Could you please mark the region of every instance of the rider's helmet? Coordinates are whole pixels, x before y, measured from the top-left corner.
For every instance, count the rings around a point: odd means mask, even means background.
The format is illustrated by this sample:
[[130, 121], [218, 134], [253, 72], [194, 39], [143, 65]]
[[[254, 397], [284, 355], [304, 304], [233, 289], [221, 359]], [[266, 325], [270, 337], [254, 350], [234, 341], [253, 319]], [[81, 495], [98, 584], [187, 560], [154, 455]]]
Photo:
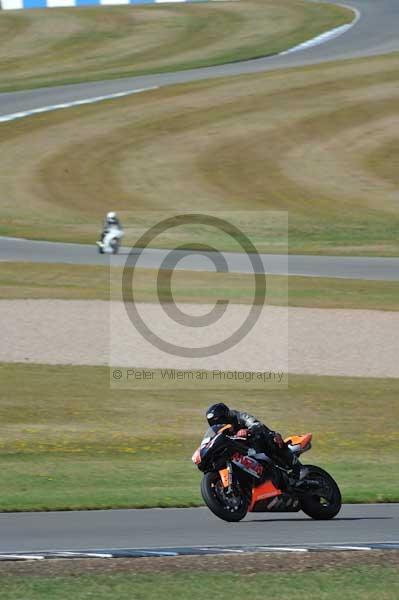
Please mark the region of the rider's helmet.
[[223, 403], [217, 403], [212, 405], [208, 408], [206, 413], [206, 417], [210, 426], [222, 424], [226, 424], [230, 422], [230, 410], [228, 406]]
[[116, 222], [117, 221], [117, 217], [116, 213], [111, 211], [107, 213], [106, 218], [107, 223], [109, 223], [111, 224]]

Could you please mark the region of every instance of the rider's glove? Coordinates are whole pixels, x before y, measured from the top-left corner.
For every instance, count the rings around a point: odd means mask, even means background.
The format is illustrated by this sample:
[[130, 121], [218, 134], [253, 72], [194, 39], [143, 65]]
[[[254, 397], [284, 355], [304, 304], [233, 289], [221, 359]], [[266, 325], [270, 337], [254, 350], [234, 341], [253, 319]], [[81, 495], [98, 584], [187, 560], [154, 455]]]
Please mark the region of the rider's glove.
[[274, 443], [280, 448], [286, 447], [283, 439], [280, 433], [276, 432], [275, 433], [273, 439]]
[[236, 433], [236, 437], [247, 438], [249, 433], [248, 429], [241, 429]]
[[192, 457], [192, 462], [197, 465], [200, 464], [201, 460], [200, 450], [198, 448], [194, 453]]

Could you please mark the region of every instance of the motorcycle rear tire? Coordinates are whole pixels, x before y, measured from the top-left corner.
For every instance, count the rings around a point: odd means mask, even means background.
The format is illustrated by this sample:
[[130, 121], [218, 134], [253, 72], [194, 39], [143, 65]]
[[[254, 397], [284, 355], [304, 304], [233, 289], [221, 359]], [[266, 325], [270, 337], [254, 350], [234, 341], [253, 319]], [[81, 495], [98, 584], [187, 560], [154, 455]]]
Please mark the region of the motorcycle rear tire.
[[110, 245], [112, 249], [112, 254], [117, 255], [119, 251], [119, 242], [118, 238], [114, 238], [111, 242]]
[[324, 470], [319, 467], [311, 465], [303, 465], [307, 472], [306, 479], [324, 480], [329, 487], [331, 492], [331, 497], [328, 505], [320, 503], [320, 497], [310, 491], [302, 497], [300, 502], [302, 511], [314, 520], [328, 520], [333, 518], [338, 514], [341, 509], [342, 503], [341, 493], [337, 484], [333, 478]]
[[234, 510], [231, 509], [224, 505], [217, 496], [214, 490], [215, 483], [219, 480], [220, 482], [220, 477], [218, 472], [207, 472], [204, 476], [201, 482], [201, 491], [203, 499], [210, 510], [218, 517], [228, 522], [237, 522], [242, 520], [246, 516], [248, 509], [248, 501], [246, 498], [242, 498], [242, 502], [241, 506]]

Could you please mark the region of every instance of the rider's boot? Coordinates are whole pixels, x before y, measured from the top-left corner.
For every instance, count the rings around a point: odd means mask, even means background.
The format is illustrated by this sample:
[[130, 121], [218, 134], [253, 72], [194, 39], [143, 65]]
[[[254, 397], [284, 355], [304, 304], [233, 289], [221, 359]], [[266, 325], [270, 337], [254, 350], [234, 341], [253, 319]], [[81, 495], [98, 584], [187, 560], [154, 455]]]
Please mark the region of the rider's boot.
[[297, 456], [292, 453], [292, 461], [290, 466], [289, 481], [289, 486], [293, 489], [300, 489], [303, 484], [303, 477], [301, 480], [301, 468], [302, 466]]

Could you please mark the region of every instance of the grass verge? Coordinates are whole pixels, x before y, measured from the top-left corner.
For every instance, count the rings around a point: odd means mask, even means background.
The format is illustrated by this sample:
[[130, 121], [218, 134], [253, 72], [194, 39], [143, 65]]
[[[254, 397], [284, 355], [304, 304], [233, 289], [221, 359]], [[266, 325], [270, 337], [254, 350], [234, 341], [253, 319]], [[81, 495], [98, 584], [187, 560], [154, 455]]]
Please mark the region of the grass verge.
[[151, 600], [155, 597], [174, 598], [178, 600], [184, 600], [188, 597], [197, 600], [207, 597], [212, 589], [212, 597], [218, 600], [229, 598], [233, 595], [243, 595], [259, 600], [265, 598], [265, 593], [272, 596], [289, 595], [313, 598], [320, 600], [334, 600], [341, 595], [355, 598], [359, 600], [373, 600], [377, 597], [381, 600], [396, 600], [399, 592], [399, 579], [397, 567], [371, 567], [360, 566], [329, 570], [313, 570], [307, 573], [286, 573], [261, 572], [246, 574], [225, 570], [221, 573], [203, 572], [136, 574], [117, 573], [112, 575], [92, 574], [88, 575], [49, 577], [2, 576], [2, 599], [7, 600], [15, 600], [25, 596], [32, 600], [68, 599], [72, 597], [78, 600], [90, 597], [94, 597], [99, 600], [116, 597], [120, 600], [135, 598], [142, 600]]
[[[2, 263], [0, 270], [0, 299], [41, 299], [45, 298], [101, 300], [120, 299], [118, 292], [122, 269], [114, 268], [110, 277], [109, 267], [54, 264]], [[399, 310], [399, 282], [369, 281], [328, 278], [267, 276], [267, 290], [266, 303], [272, 305], [287, 305], [317, 308], [342, 308], [386, 310]], [[254, 296], [254, 278], [250, 275], [231, 273], [214, 273], [183, 271], [176, 270], [173, 275], [172, 284], [173, 298], [178, 302], [213, 303], [219, 298], [224, 298], [236, 304], [245, 304], [252, 303]], [[135, 298], [140, 302], [158, 302], [156, 283], [157, 270], [135, 269], [134, 282]]]
[[128, 390], [118, 391], [109, 389], [109, 369], [98, 367], [64, 367], [37, 365], [3, 364], [0, 369], [0, 456], [2, 477], [1, 510], [29, 510], [161, 506], [193, 506], [201, 503], [199, 490], [200, 474], [191, 464], [190, 458], [205, 429], [204, 410], [213, 401], [225, 401], [234, 407], [248, 410], [284, 434], [314, 431], [314, 447], [304, 461], [326, 467], [338, 479], [346, 502], [399, 501], [397, 482], [393, 475], [398, 470], [397, 433], [399, 381], [394, 379], [365, 379], [330, 377], [290, 376], [288, 390], [252, 390], [248, 397], [244, 388], [209, 389], [198, 385], [196, 390], [176, 389], [176, 382], [166, 380], [163, 389]]
[[[135, 243], [147, 222], [140, 221], [140, 215], [168, 210], [167, 216], [197, 210], [201, 212], [220, 211], [229, 218], [239, 212], [248, 216], [248, 223], [237, 222], [261, 252], [285, 252], [287, 239], [280, 229], [268, 228], [270, 211], [281, 211], [289, 216], [289, 253], [399, 256], [399, 207], [397, 199], [396, 160], [388, 160], [398, 133], [397, 109], [399, 89], [398, 52], [389, 55], [295, 69], [173, 86], [126, 98], [38, 115], [28, 119], [3, 124], [0, 147], [3, 201], [0, 211], [0, 234], [31, 238], [94, 243], [102, 217], [110, 209], [118, 211], [126, 228], [126, 244]], [[199, 231], [200, 241], [224, 249], [235, 249], [208, 232]], [[154, 244], [169, 247], [177, 241], [176, 228], [155, 238]], [[24, 169], [15, 177], [15, 164], [24, 164]]]
[[353, 12], [345, 8], [296, 0], [242, 0], [238, 2], [208, 3], [180, 6], [80, 7], [77, 12], [74, 8], [66, 9], [0, 13], [0, 39], [4, 42], [0, 66], [0, 91], [14, 90], [117, 78], [166, 71], [174, 71], [218, 64], [273, 54], [312, 38], [323, 32], [353, 20]]

